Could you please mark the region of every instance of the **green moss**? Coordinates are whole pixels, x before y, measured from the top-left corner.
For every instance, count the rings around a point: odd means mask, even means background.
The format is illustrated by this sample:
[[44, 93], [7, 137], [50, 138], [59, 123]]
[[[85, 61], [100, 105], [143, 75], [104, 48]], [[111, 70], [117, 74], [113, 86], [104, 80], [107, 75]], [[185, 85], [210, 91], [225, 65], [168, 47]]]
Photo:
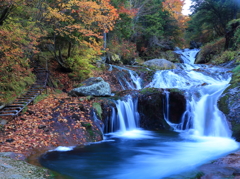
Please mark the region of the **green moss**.
[[34, 99], [33, 104], [35, 104], [39, 102], [48, 97], [48, 94], [43, 94], [39, 95]]
[[237, 67], [233, 69], [233, 73], [231, 82], [230, 82], [233, 86], [234, 87], [238, 86], [240, 82], [240, 65], [237, 66]]
[[202, 176], [206, 175], [202, 172], [198, 172], [195, 176], [190, 178], [191, 179], [201, 179], [202, 177]]
[[172, 88], [167, 90], [170, 92], [174, 92], [182, 94], [184, 93], [184, 91], [177, 88]]
[[226, 38], [221, 38], [214, 41], [213, 41], [204, 45], [205, 46], [201, 47], [201, 50], [198, 55], [196, 61], [196, 63], [207, 63], [211, 61], [211, 60], [216, 58], [219, 57], [219, 53], [220, 54], [224, 51], [225, 39]]
[[230, 112], [226, 101], [227, 101], [228, 98], [229, 100], [229, 95], [226, 95], [220, 99], [218, 103], [218, 106], [221, 111], [225, 114], [229, 114], [229, 112]]
[[102, 109], [100, 103], [98, 103], [94, 102], [92, 106], [94, 106], [92, 107], [96, 110], [98, 117], [100, 117], [102, 120]]
[[141, 94], [145, 94], [154, 93], [158, 93], [160, 89], [156, 88], [145, 88], [143, 89], [142, 89], [138, 92]]
[[231, 121], [232, 129], [232, 133], [233, 131], [232, 136], [234, 138], [239, 142], [240, 140], [240, 123], [239, 123], [235, 121]]
[[214, 64], [220, 64], [234, 60], [236, 57], [237, 53], [236, 51], [232, 51], [226, 50], [228, 51], [225, 51], [221, 53], [217, 56], [216, 55], [212, 61]]
[[89, 123], [85, 122], [81, 122], [81, 125], [87, 129], [91, 129], [92, 127], [93, 126]]

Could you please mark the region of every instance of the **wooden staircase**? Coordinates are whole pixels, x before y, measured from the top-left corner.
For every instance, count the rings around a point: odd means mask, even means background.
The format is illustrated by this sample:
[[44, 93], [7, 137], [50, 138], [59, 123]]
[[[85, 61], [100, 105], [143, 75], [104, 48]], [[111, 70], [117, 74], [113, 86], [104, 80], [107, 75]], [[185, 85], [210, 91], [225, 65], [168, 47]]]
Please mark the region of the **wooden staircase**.
[[12, 104], [8, 105], [7, 105], [0, 110], [0, 116], [16, 116], [28, 105], [33, 102], [36, 97], [41, 94], [41, 93], [46, 87], [48, 79], [49, 74], [47, 70], [43, 68], [41, 68], [37, 67], [39, 68], [34, 68], [34, 72], [37, 78], [36, 81], [24, 95], [16, 99], [15, 100]]

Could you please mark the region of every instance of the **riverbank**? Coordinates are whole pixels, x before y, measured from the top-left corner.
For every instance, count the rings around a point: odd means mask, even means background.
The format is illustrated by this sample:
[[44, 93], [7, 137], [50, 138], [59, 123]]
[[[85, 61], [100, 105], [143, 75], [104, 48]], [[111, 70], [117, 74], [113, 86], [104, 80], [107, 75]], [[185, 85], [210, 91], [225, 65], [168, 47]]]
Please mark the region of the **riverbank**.
[[25, 161], [25, 156], [21, 154], [18, 154], [10, 152], [4, 152], [0, 153], [0, 178], [3, 179], [46, 179], [51, 178], [51, 174], [49, 171], [49, 170], [36, 166], [30, 164]]
[[210, 163], [202, 165], [203, 166], [199, 167], [200, 172], [202, 172], [203, 176], [200, 178], [203, 179], [224, 178], [239, 179], [240, 177], [240, 150], [238, 150], [224, 157], [218, 159]]
[[71, 98], [67, 96], [67, 93], [62, 93], [60, 94], [51, 94], [46, 98], [38, 102], [37, 104], [29, 106], [25, 113], [14, 118], [8, 119], [7, 123], [2, 130], [1, 133], [0, 143], [1, 147], [0, 152], [14, 152], [29, 156], [33, 149], [48, 150], [55, 148], [62, 145], [66, 146], [77, 145], [82, 145], [87, 142], [92, 142], [102, 140], [102, 135], [97, 127], [91, 119], [90, 110], [92, 101], [86, 97], [76, 98]]

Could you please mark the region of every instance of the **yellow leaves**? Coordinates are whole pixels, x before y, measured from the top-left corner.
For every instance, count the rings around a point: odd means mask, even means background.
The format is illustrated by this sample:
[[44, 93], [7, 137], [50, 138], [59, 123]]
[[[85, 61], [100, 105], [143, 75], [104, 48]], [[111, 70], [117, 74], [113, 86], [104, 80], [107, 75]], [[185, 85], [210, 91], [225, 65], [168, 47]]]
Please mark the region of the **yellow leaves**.
[[[89, 0], [70, 0], [67, 3], [61, 4], [58, 1], [55, 7], [48, 7], [48, 11], [45, 15], [46, 19], [50, 21], [50, 22], [54, 22], [55, 32], [61, 36], [65, 37], [66, 36], [82, 44], [82, 43], [87, 45], [100, 53], [102, 47], [102, 43], [95, 43], [95, 40], [87, 39], [85, 41], [84, 37], [93, 37], [99, 39], [103, 38], [99, 35], [99, 31], [103, 32], [107, 32], [113, 30], [115, 22], [118, 18], [118, 14], [116, 9], [111, 5], [109, 0], [95, 0], [97, 1]], [[83, 37], [83, 38], [79, 38], [79, 33]], [[66, 23], [60, 23], [64, 21]]]

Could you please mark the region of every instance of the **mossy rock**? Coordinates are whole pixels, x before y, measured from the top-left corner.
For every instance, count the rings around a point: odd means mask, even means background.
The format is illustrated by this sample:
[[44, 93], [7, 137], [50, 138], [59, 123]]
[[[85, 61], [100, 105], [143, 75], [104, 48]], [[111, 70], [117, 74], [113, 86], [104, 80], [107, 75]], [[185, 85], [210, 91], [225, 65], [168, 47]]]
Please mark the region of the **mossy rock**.
[[232, 129], [232, 133], [233, 131], [232, 136], [236, 141], [240, 142], [240, 123], [235, 121], [233, 121], [232, 123], [231, 121]]
[[102, 118], [102, 108], [100, 103], [94, 102], [92, 105], [95, 110], [96, 110], [97, 114], [100, 119]]

